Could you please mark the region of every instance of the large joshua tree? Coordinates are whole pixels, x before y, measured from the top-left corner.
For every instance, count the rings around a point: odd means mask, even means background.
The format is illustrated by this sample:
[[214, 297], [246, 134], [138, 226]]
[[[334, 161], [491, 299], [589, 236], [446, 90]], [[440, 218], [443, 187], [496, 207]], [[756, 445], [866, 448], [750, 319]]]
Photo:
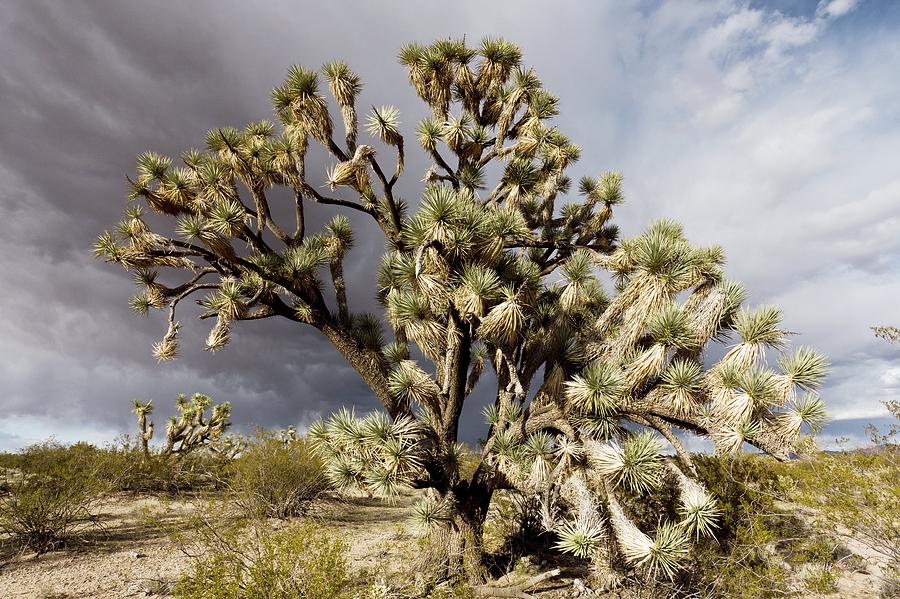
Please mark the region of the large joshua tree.
[[[691, 537], [714, 532], [717, 507], [693, 475], [693, 466], [676, 430], [708, 436], [719, 452], [735, 452], [746, 442], [782, 460], [792, 451], [803, 423], [818, 424], [825, 411], [815, 392], [827, 366], [824, 357], [805, 347], [788, 354], [777, 308], [743, 309], [744, 289], [724, 278], [722, 248], [691, 246], [676, 223], [659, 220], [637, 237], [619, 241], [611, 210], [623, 201], [622, 179], [615, 173], [584, 177], [574, 186], [566, 173], [579, 157], [579, 148], [552, 124], [559, 102], [521, 62], [521, 51], [509, 41], [487, 38], [475, 49], [456, 39], [404, 46], [398, 54], [413, 87], [432, 114], [416, 126], [416, 139], [430, 161], [417, 209], [411, 212], [395, 191], [409, 147], [395, 107], [372, 108], [365, 125], [382, 149], [359, 142], [356, 103], [362, 81], [343, 61], [326, 64], [321, 71], [343, 120], [344, 134], [339, 139], [317, 72], [295, 65], [271, 95], [279, 125], [264, 121], [209, 131], [206, 151], [187, 150], [176, 169], [169, 158], [150, 152], [139, 155], [129, 197], [174, 221], [173, 234], [153, 232], [136, 204], [114, 231], [100, 235], [95, 253], [130, 270], [143, 290], [131, 303], [141, 315], [153, 309], [168, 311], [168, 331], [153, 350], [160, 361], [177, 356], [179, 302], [202, 293], [203, 318], [215, 319], [206, 346], [215, 351], [228, 343], [230, 328], [241, 321], [277, 318], [320, 331], [368, 385], [387, 412], [360, 419], [345, 411], [311, 430], [328, 456], [334, 481], [388, 496], [404, 486], [433, 489], [416, 511], [423, 522], [450, 532], [453, 547], [478, 552], [482, 524], [493, 492], [504, 488], [540, 496], [545, 529], [558, 536], [559, 547], [591, 560], [599, 573], [626, 566], [671, 576], [683, 563]], [[354, 240], [346, 212], [370, 216], [386, 238], [377, 291], [386, 319], [353, 311], [342, 267]], [[463, 407], [487, 367], [493, 370], [496, 390], [485, 414], [490, 426], [474, 467], [460, 475], [459, 421]], [[640, 530], [622, 499], [645, 496], [666, 481], [677, 483], [677, 520]], [[338, 214], [319, 232], [308, 231], [304, 212], [310, 203], [332, 207]], [[323, 180], [305, 166], [314, 147], [333, 161]], [[269, 206], [276, 200], [291, 203], [292, 223], [277, 223]], [[736, 342], [712, 365], [706, 346], [731, 338]], [[165, 277], [186, 273], [176, 285], [160, 282]], [[606, 292], [600, 273], [610, 274]]]

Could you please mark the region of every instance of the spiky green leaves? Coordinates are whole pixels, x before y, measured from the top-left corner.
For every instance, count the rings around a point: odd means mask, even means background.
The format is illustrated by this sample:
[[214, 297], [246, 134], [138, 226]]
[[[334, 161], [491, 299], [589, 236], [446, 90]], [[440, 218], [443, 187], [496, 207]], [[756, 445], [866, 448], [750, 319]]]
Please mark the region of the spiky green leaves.
[[[318, 93], [318, 74], [314, 71], [294, 64], [289, 70], [285, 82], [279, 87], [274, 88], [271, 95], [274, 109], [279, 118], [287, 128], [305, 135], [310, 135], [324, 145], [330, 143], [333, 127], [326, 102]], [[347, 72], [339, 73], [339, 66], [328, 70], [336, 77], [332, 82], [336, 96], [340, 93], [346, 101], [346, 92], [352, 91], [353, 83]]]
[[436, 150], [437, 144], [441, 137], [441, 124], [433, 119], [424, 119], [417, 125], [416, 130], [419, 142], [423, 149], [430, 152]]
[[471, 139], [473, 134], [471, 117], [466, 113], [458, 117], [452, 116], [441, 125], [440, 132], [441, 138], [450, 148], [456, 152], [462, 151], [465, 144]]
[[318, 74], [314, 71], [303, 67], [299, 65], [292, 65], [289, 69], [287, 78], [281, 88], [277, 88], [273, 92], [273, 99], [276, 103], [276, 109], [278, 109], [289, 106], [292, 101], [304, 101], [315, 97], [318, 92]]
[[505, 82], [514, 69], [521, 62], [521, 50], [514, 44], [501, 38], [484, 38], [481, 43], [480, 53], [483, 58], [478, 69], [478, 78], [483, 88]]
[[583, 177], [579, 182], [579, 193], [592, 203], [597, 202], [602, 202], [609, 206], [622, 203], [624, 200], [624, 195], [622, 191], [622, 175], [617, 172], [607, 172], [602, 174], [599, 180], [589, 177]]
[[462, 313], [478, 317], [484, 316], [489, 306], [499, 297], [501, 286], [501, 281], [494, 270], [479, 264], [468, 264], [463, 269], [460, 279], [460, 283], [456, 293], [456, 304]]
[[808, 347], [799, 347], [793, 354], [779, 357], [778, 362], [784, 374], [791, 383], [809, 391], [817, 389], [828, 372], [829, 360], [822, 354]]
[[368, 118], [366, 123], [367, 131], [372, 135], [381, 139], [381, 141], [387, 144], [397, 146], [403, 141], [399, 129], [400, 122], [399, 118], [400, 114], [398, 109], [393, 106], [383, 106], [379, 109], [373, 107], [372, 112]]
[[212, 312], [216, 313], [221, 317], [228, 321], [238, 320], [247, 314], [247, 309], [246, 300], [240, 282], [234, 279], [224, 279], [220, 284], [217, 290], [206, 297], [200, 304]]
[[170, 321], [166, 334], [161, 341], [153, 345], [153, 354], [159, 362], [173, 360], [178, 356], [177, 334], [180, 327], [179, 323], [174, 321]]
[[685, 567], [685, 561], [689, 553], [689, 542], [682, 529], [677, 524], [670, 522], [664, 522], [656, 529], [656, 536], [646, 556], [642, 559], [637, 561], [635, 565], [645, 567], [651, 577], [659, 575], [671, 579], [677, 572]]
[[516, 292], [510, 287], [503, 287], [502, 294], [503, 300], [494, 306], [481, 321], [478, 331], [480, 337], [502, 346], [514, 344], [522, 334], [527, 321], [525, 311], [525, 306]]
[[606, 532], [603, 522], [597, 519], [590, 519], [580, 518], [573, 522], [566, 521], [555, 531], [559, 539], [554, 547], [559, 550], [585, 559], [591, 557], [593, 553], [606, 536]]
[[610, 490], [607, 495], [610, 518], [617, 542], [626, 561], [633, 566], [644, 569], [650, 577], [662, 576], [670, 579], [681, 569], [685, 568], [685, 561], [689, 553], [689, 540], [681, 526], [671, 522], [661, 522], [656, 531], [656, 537], [652, 538], [639, 529], [627, 516]]
[[591, 463], [615, 485], [636, 493], [644, 493], [656, 487], [660, 479], [660, 470], [662, 466], [661, 444], [657, 437], [649, 432], [642, 432], [628, 437], [622, 444], [615, 442], [599, 443], [593, 442], [587, 445], [588, 457]]
[[697, 401], [702, 390], [701, 383], [702, 367], [697, 361], [677, 359], [673, 361], [661, 375], [660, 390], [678, 413], [688, 413]]
[[552, 465], [552, 459], [555, 449], [555, 445], [551, 436], [544, 431], [539, 431], [530, 435], [526, 438], [522, 448], [523, 455], [531, 464], [531, 469], [529, 479], [534, 483], [541, 485], [545, 484], [549, 478]]
[[398, 401], [414, 403], [427, 407], [432, 407], [440, 391], [433, 379], [412, 361], [404, 360], [390, 373], [388, 381], [389, 387], [392, 394]]
[[227, 237], [236, 237], [241, 234], [250, 216], [238, 200], [226, 199], [214, 204], [209, 212], [207, 221], [211, 229], [215, 232]]
[[405, 417], [391, 423], [383, 413], [374, 413], [359, 420], [352, 411], [341, 410], [323, 423], [318, 423], [311, 427], [310, 436], [314, 441], [316, 449], [326, 460], [326, 475], [338, 489], [363, 488], [379, 495], [391, 497], [396, 495], [421, 468], [422, 458], [420, 440], [420, 425], [411, 418]]
[[675, 475], [679, 488], [679, 496], [678, 513], [682, 519], [680, 524], [688, 535], [698, 539], [702, 536], [712, 536], [722, 514], [717, 502], [699, 483], [686, 476], [674, 463], [669, 461], [668, 465], [671, 472]]
[[[363, 87], [360, 78], [357, 74], [350, 70], [349, 66], [343, 61], [334, 61], [324, 65], [322, 70], [328, 80], [331, 91], [339, 105], [343, 107], [352, 106], [357, 96]], [[315, 93], [314, 86], [311, 93]]]
[[322, 239], [314, 237], [310, 237], [305, 239], [301, 245], [292, 247], [285, 251], [280, 269], [283, 275], [292, 279], [303, 285], [318, 287], [319, 283], [318, 276], [318, 271], [327, 263], [328, 255]]
[[432, 497], [427, 497], [414, 504], [411, 517], [411, 520], [427, 532], [444, 525], [448, 524], [452, 519], [453, 511], [451, 507], [446, 501]]
[[408, 336], [415, 341], [424, 351], [432, 353], [444, 343], [446, 335], [446, 329], [439, 321], [434, 318], [428, 298], [424, 294], [413, 291], [399, 291], [388, 295], [388, 316], [393, 326], [404, 329]]
[[781, 310], [773, 306], [765, 306], [754, 311], [744, 310], [738, 313], [735, 318], [734, 325], [744, 342], [750, 344], [765, 344], [779, 349], [783, 344], [783, 332], [778, 327], [782, 318]]
[[793, 400], [788, 410], [778, 415], [779, 421], [783, 434], [790, 439], [795, 439], [804, 423], [817, 433], [828, 420], [828, 414], [824, 403], [817, 394], [807, 393], [801, 397]]
[[591, 272], [594, 262], [592, 254], [588, 251], [582, 249], [576, 251], [567, 259], [562, 268], [562, 274], [566, 282], [559, 301], [563, 310], [570, 311], [584, 303], [585, 299], [590, 296], [592, 289], [597, 287], [597, 283]]
[[353, 246], [353, 233], [350, 221], [345, 215], [336, 215], [324, 228], [329, 234], [325, 241], [324, 247], [329, 256], [333, 260], [337, 260], [343, 257], [346, 251]]
[[616, 413], [626, 389], [626, 385], [621, 370], [617, 367], [602, 361], [596, 361], [588, 366], [580, 375], [575, 375], [571, 381], [565, 382], [566, 398], [579, 412], [603, 416], [610, 416]]
[[392, 367], [396, 367], [402, 362], [409, 359], [409, 347], [405, 344], [396, 342], [392, 342], [383, 347], [382, 352], [388, 362]]
[[647, 328], [649, 333], [657, 343], [669, 348], [678, 349], [690, 349], [697, 346], [697, 338], [688, 313], [678, 305], [672, 303], [661, 308], [652, 315], [647, 324]]
[[137, 170], [141, 180], [145, 182], [154, 179], [161, 180], [165, 175], [167, 170], [171, 165], [171, 158], [150, 151], [138, 154], [137, 161]]

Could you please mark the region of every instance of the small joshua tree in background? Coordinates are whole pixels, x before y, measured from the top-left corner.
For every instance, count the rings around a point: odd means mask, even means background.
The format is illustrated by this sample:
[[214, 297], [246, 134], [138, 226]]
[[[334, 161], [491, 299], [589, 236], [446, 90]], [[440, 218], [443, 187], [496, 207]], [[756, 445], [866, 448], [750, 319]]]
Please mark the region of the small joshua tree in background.
[[[280, 128], [267, 120], [208, 132], [205, 151], [187, 150], [176, 169], [169, 158], [150, 152], [140, 155], [129, 198], [172, 220], [172, 232], [152, 231], [139, 206], [130, 207], [118, 228], [99, 237], [94, 253], [131, 271], [142, 290], [131, 303], [139, 314], [166, 309], [168, 327], [153, 352], [162, 361], [178, 355], [178, 303], [203, 291], [201, 319], [215, 319], [206, 348], [222, 349], [237, 322], [276, 318], [319, 331], [354, 368], [387, 412], [361, 418], [344, 411], [312, 429], [336, 484], [391, 496], [405, 486], [432, 489], [432, 496], [415, 510], [422, 520], [449, 534], [448, 552], [478, 565], [483, 523], [494, 491], [507, 488], [541, 499], [544, 529], [558, 537], [558, 547], [590, 560], [598, 577], [619, 576], [623, 566], [669, 577], [685, 564], [692, 538], [715, 533], [716, 503], [693, 477], [692, 461], [675, 430], [710, 437], [720, 453], [736, 452], [747, 442], [782, 460], [794, 450], [803, 424], [818, 425], [826, 414], [816, 391], [826, 371], [826, 358], [806, 347], [789, 354], [778, 308], [743, 309], [744, 288], [725, 278], [723, 248], [691, 246], [679, 224], [659, 220], [635, 238], [620, 240], [611, 211], [625, 199], [618, 173], [584, 177], [574, 184], [565, 172], [579, 159], [580, 149], [552, 123], [560, 103], [522, 63], [520, 49], [506, 40], [486, 39], [476, 48], [448, 38], [426, 46], [411, 43], [399, 51], [411, 85], [432, 113], [415, 127], [417, 141], [430, 161], [417, 210], [411, 212], [394, 187], [403, 173], [408, 145], [395, 107], [373, 108], [365, 122], [378, 147], [358, 143], [357, 99], [362, 81], [344, 62], [327, 63], [322, 71], [342, 117], [345, 135], [339, 139], [316, 71], [295, 65], [271, 95]], [[386, 319], [351, 310], [343, 264], [354, 244], [349, 218], [339, 213], [319, 232], [308, 231], [307, 211], [333, 209], [370, 219], [384, 235], [385, 247], [376, 290]], [[489, 429], [476, 467], [461, 475], [458, 436], [463, 407], [488, 367], [495, 373], [493, 399], [485, 411]], [[668, 480], [678, 484], [677, 519], [641, 531], [627, 508]], [[309, 155], [316, 147], [335, 163], [320, 179], [308, 174]], [[737, 340], [719, 361], [711, 365], [703, 349], [736, 335]], [[293, 222], [276, 222], [269, 203], [289, 198]], [[598, 270], [610, 274], [615, 289], [604, 289]], [[159, 269], [185, 276], [167, 284]], [[662, 454], [666, 444], [679, 456], [677, 462]], [[387, 152], [396, 166], [385, 171]]]
[[[166, 426], [166, 443], [162, 450], [162, 456], [179, 458], [197, 449], [205, 448], [222, 453], [235, 453], [239, 450], [237, 441], [230, 435], [224, 435], [225, 431], [231, 424], [229, 420], [231, 409], [230, 403], [226, 402], [213, 406], [210, 397], [196, 392], [189, 401], [183, 393], [176, 398], [177, 415], [170, 418]], [[154, 423], [148, 418], [153, 410], [152, 400], [143, 403], [138, 400], [133, 400], [133, 411], [137, 416], [143, 452], [149, 457], [149, 445], [154, 433]], [[207, 418], [206, 411], [212, 406], [211, 412]]]
[[871, 327], [876, 336], [892, 343], [900, 342], [900, 328], [892, 326], [874, 326], [876, 327]]

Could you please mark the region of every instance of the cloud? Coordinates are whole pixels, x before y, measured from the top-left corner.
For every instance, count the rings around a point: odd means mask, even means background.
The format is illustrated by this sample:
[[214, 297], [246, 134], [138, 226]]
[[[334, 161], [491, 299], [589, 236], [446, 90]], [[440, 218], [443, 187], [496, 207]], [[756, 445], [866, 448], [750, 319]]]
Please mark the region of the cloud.
[[892, 366], [883, 371], [880, 377], [881, 382], [887, 387], [889, 387], [895, 391], [900, 391], [900, 367], [894, 367]]
[[[133, 156], [149, 148], [172, 155], [202, 143], [205, 130], [222, 124], [238, 125], [271, 115], [268, 93], [294, 61], [315, 67], [334, 57], [345, 58], [365, 79], [360, 106], [396, 104], [408, 135], [427, 111], [411, 91], [393, 55], [402, 42], [465, 34], [469, 40], [500, 33], [515, 40], [546, 85], [562, 98], [559, 126], [585, 149], [574, 176], [616, 168], [625, 174], [627, 198], [616, 219], [629, 236], [657, 217], [677, 218], [695, 243], [722, 243], [730, 256], [729, 275], [747, 283], [753, 304], [775, 302], [784, 306], [787, 328], [804, 332], [797, 341], [823, 348], [834, 361], [834, 376], [823, 391], [837, 418], [867, 418], [884, 414], [878, 401], [897, 396], [895, 348], [871, 336], [869, 325], [893, 322], [900, 285], [900, 248], [895, 234], [900, 207], [895, 157], [900, 153], [900, 120], [895, 113], [900, 84], [890, 67], [900, 61], [899, 10], [844, 0], [823, 1], [806, 12], [734, 0], [683, 2], [566, 3], [551, 16], [543, 6], [509, 2], [457, 2], [451, 11], [440, 5], [396, 2], [335, 4], [171, 2], [166, 9], [136, 0], [114, 2], [14, 0], [0, 18], [0, 91], [0, 241], [0, 377], [0, 448], [58, 431], [61, 437], [97, 439], [132, 427], [128, 404], [132, 397], [153, 398], [161, 413], [178, 392], [204, 392], [234, 404], [234, 420], [241, 426], [303, 424], [344, 404], [370, 410], [377, 405], [369, 392], [324, 339], [301, 326], [271, 322], [236, 326], [232, 345], [213, 356], [201, 350], [207, 327], [184, 314], [183, 356], [176, 364], [156, 365], [148, 349], [164, 332], [160, 318], [137, 319], [126, 307], [132, 290], [124, 273], [89, 258], [93, 236], [114, 224], [124, 204], [123, 173], [133, 170]], [[356, 309], [374, 309], [374, 275], [383, 243], [377, 229], [357, 218], [357, 243], [346, 269]], [[400, 194], [415, 203], [427, 160], [411, 151]], [[477, 402], [465, 410], [464, 436], [471, 441], [483, 432]], [[310, 162], [310, 172], [323, 173], [328, 161], [321, 157]], [[322, 224], [330, 212], [311, 210], [312, 225]]]
[[859, 5], [859, 0], [821, 0], [818, 5], [816, 11], [816, 16], [826, 18], [835, 18], [843, 16], [855, 9]]

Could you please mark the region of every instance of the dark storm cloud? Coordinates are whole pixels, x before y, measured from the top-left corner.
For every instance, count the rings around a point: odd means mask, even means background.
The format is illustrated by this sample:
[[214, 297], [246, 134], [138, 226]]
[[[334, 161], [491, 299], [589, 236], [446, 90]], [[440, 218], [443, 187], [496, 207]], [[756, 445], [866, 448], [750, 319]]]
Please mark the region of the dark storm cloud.
[[[427, 111], [408, 88], [405, 71], [394, 59], [399, 44], [445, 36], [505, 35], [518, 42], [546, 85], [562, 97], [560, 126], [585, 148], [576, 176], [615, 167], [625, 172], [630, 202], [617, 213], [624, 232], [634, 235], [651, 217], [673, 216], [685, 223], [688, 235], [702, 243], [723, 242], [731, 257], [731, 273], [748, 281], [755, 301], [784, 303], [790, 329], [805, 331], [803, 342], [823, 346], [835, 357], [836, 374], [829, 399], [843, 417], [878, 415], [877, 399], [896, 397], [900, 373], [891, 363], [890, 348], [870, 339], [865, 325], [895, 319], [891, 301], [876, 299], [899, 291], [896, 238], [884, 229], [897, 215], [898, 187], [886, 161], [860, 161], [849, 154], [869, 146], [888, 156], [900, 148], [899, 124], [871, 117], [897, 92], [873, 56], [897, 49], [873, 34], [870, 53], [846, 58], [847, 40], [827, 38], [831, 5], [778, 12], [731, 0], [685, 4], [560, 2], [556, 11], [517, 2], [459, 2], [449, 14], [443, 4], [392, 2], [143, 2], [136, 0], [11, 1], [0, 14], [0, 376], [0, 447], [55, 433], [67, 438], [107, 436], [130, 428], [129, 398], [151, 398], [166, 408], [176, 393], [198, 391], [234, 403], [234, 420], [242, 426], [301, 424], [345, 404], [364, 410], [376, 407], [370, 393], [325, 340], [303, 327], [274, 321], [238, 325], [229, 347], [213, 356], [201, 350], [208, 326], [183, 315], [182, 356], [175, 364], [155, 364], [149, 348], [164, 332], [161, 318], [138, 319], [126, 306], [133, 291], [124, 272], [90, 259], [90, 247], [96, 234], [115, 223], [125, 203], [124, 173], [133, 171], [133, 157], [148, 148], [175, 156], [184, 148], [202, 146], [206, 129], [271, 117], [269, 91], [295, 61], [314, 68], [333, 58], [345, 59], [365, 80], [359, 111], [371, 105], [397, 104], [406, 134]], [[346, 267], [354, 309], [374, 309], [373, 281], [383, 239], [371, 224], [355, 218], [357, 242]], [[848, 321], [835, 306], [807, 311], [817, 297], [851, 285], [845, 301], [858, 313]], [[400, 194], [415, 202], [426, 161], [412, 152]], [[478, 437], [478, 406], [471, 407], [465, 419], [468, 440]], [[870, 380], [878, 384], [865, 402], [856, 400]], [[840, 230], [850, 214], [860, 234]], [[327, 160], [314, 159], [310, 172], [323, 172]], [[312, 211], [313, 222], [325, 221], [328, 211]], [[858, 200], [847, 209], [838, 194]], [[844, 160], [855, 175], [835, 169]]]

